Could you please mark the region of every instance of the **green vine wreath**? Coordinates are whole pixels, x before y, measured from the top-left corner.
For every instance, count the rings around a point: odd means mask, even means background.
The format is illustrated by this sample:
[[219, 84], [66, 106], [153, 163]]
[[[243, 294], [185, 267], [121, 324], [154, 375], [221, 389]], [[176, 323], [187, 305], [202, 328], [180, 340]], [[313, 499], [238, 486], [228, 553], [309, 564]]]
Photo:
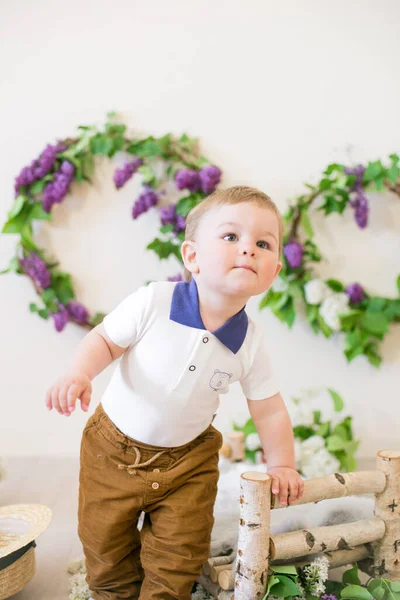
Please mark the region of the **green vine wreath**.
[[[161, 260], [167, 258], [172, 254], [181, 260], [180, 245], [184, 238], [185, 218], [190, 210], [214, 190], [221, 178], [221, 170], [199, 154], [197, 140], [185, 134], [178, 138], [169, 133], [157, 139], [151, 136], [146, 138], [128, 137], [126, 125], [117, 122], [115, 113], [109, 113], [104, 129], [100, 130], [93, 126], [80, 126], [76, 138], [58, 141], [56, 145], [47, 145], [39, 157], [23, 168], [15, 180], [15, 200], [1, 233], [19, 235], [15, 256], [1, 273], [13, 272], [28, 276], [34, 285], [40, 303], [30, 303], [30, 310], [44, 319], [52, 318], [57, 331], [62, 331], [69, 320], [87, 328], [92, 328], [102, 321], [104, 314], [100, 312], [90, 315], [86, 307], [76, 299], [71, 275], [58, 269], [58, 263], [51, 258], [34, 241], [36, 221], [51, 220], [53, 207], [65, 199], [73, 182], [91, 182], [97, 155], [111, 158], [118, 153], [131, 157], [114, 172], [115, 188], [120, 189], [137, 173], [141, 176], [142, 190], [132, 208], [132, 219], [136, 218], [153, 207], [159, 208], [160, 223], [159, 234], [147, 247], [158, 255]], [[172, 179], [182, 196], [178, 201], [159, 207], [160, 197], [166, 194], [165, 187]], [[169, 279], [176, 280], [182, 276], [178, 275]]]
[[[342, 214], [347, 207], [353, 208], [356, 224], [363, 229], [367, 226], [369, 207], [365, 191], [370, 189], [389, 190], [400, 197], [400, 179], [399, 156], [392, 153], [389, 166], [384, 166], [380, 160], [350, 168], [340, 164], [329, 164], [317, 186], [306, 184], [310, 192], [295, 199], [284, 216], [285, 230], [283, 265], [280, 276], [261, 301], [260, 308], [269, 307], [277, 317], [291, 327], [295, 320], [296, 308], [300, 303], [305, 308], [307, 319], [315, 333], [321, 331], [328, 339], [336, 332], [345, 332], [345, 356], [349, 362], [359, 355], [365, 355], [370, 363], [377, 367], [382, 363], [378, 348], [388, 331], [390, 323], [400, 322], [400, 298], [394, 299], [371, 295], [357, 281], [346, 285], [337, 279], [320, 280], [313, 272], [313, 264], [321, 260], [321, 254], [313, 240], [314, 234], [309, 215], [311, 209], [316, 205], [326, 216], [332, 213]], [[400, 296], [400, 275], [397, 279], [397, 286]]]

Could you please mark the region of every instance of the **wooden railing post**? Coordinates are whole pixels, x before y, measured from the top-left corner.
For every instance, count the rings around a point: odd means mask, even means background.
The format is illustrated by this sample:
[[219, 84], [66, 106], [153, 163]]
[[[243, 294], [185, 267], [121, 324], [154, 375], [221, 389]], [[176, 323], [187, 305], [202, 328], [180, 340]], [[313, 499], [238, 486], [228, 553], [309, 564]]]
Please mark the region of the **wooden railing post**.
[[265, 593], [268, 572], [270, 537], [271, 478], [266, 473], [256, 472], [246, 472], [241, 475], [240, 512], [238, 543], [234, 596], [235, 600], [260, 600]]
[[386, 476], [387, 481], [385, 489], [380, 493], [376, 494], [375, 515], [383, 520], [385, 524], [385, 534], [378, 542], [374, 543], [373, 572], [376, 577], [381, 577], [386, 578], [392, 581], [400, 581], [400, 452], [396, 451], [384, 450], [377, 453], [377, 468], [382, 471]]

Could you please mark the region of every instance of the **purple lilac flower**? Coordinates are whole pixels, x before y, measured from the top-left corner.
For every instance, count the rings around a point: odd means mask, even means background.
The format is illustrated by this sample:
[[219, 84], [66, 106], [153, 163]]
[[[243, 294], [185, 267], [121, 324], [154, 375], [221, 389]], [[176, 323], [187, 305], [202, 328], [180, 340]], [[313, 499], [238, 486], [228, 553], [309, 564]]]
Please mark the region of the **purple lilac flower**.
[[291, 268], [297, 268], [301, 266], [303, 258], [303, 246], [299, 243], [295, 241], [292, 241], [285, 245], [283, 251], [286, 258]]
[[201, 184], [199, 172], [191, 169], [182, 169], [177, 172], [175, 178], [175, 182], [179, 190], [185, 189], [189, 189], [190, 192], [197, 192], [199, 189]]
[[161, 207], [159, 211], [162, 225], [175, 224], [176, 218], [176, 206], [175, 204], [171, 204], [165, 207]]
[[68, 161], [63, 161], [58, 172], [54, 172], [54, 180], [46, 185], [43, 192], [42, 202], [43, 208], [46, 212], [50, 212], [52, 206], [56, 203], [61, 203], [64, 199], [68, 191], [70, 183], [73, 179], [75, 168], [73, 164]]
[[61, 304], [59, 304], [59, 312], [55, 313], [52, 313], [51, 315], [53, 319], [55, 327], [58, 332], [61, 332], [69, 321], [69, 314], [65, 306]]
[[350, 204], [355, 210], [355, 219], [357, 223], [360, 228], [366, 228], [368, 221], [368, 215], [369, 211], [368, 200], [364, 194], [362, 190], [361, 190], [356, 193], [355, 199], [350, 200]]
[[22, 186], [30, 185], [31, 183], [44, 177], [53, 167], [58, 153], [62, 152], [68, 147], [64, 144], [59, 142], [56, 146], [48, 144], [40, 155], [38, 159], [33, 160], [30, 165], [23, 168], [15, 180], [15, 192], [18, 194]]
[[70, 301], [66, 307], [70, 317], [74, 319], [79, 323], [83, 324], [87, 323], [89, 315], [87, 310], [81, 303], [74, 301]]
[[202, 168], [199, 173], [201, 183], [201, 187], [204, 193], [211, 194], [215, 189], [221, 179], [221, 170], [215, 166], [211, 165]]
[[365, 294], [364, 290], [361, 285], [357, 283], [353, 283], [348, 286], [345, 290], [346, 294], [350, 297], [350, 302], [354, 305], [358, 305], [361, 301], [365, 299]]
[[47, 267], [46, 263], [39, 257], [37, 253], [33, 252], [23, 259], [20, 260], [20, 264], [23, 269], [35, 283], [39, 288], [45, 289], [49, 287], [51, 283], [50, 274]]
[[337, 600], [337, 597], [335, 595], [331, 594], [324, 594], [321, 596], [321, 600]]
[[367, 197], [364, 195], [362, 186], [365, 169], [362, 165], [359, 165], [354, 168], [345, 167], [344, 172], [349, 175], [355, 175], [356, 179], [352, 187], [352, 192], [355, 192], [355, 197], [350, 201], [350, 205], [355, 209], [355, 220], [360, 228], [366, 228], [368, 221], [368, 216], [369, 210]]
[[160, 208], [160, 216], [162, 225], [166, 225], [171, 224], [174, 226], [174, 233], [177, 234], [181, 231], [184, 231], [186, 227], [186, 222], [185, 218], [181, 215], [176, 213], [176, 204], [171, 204], [167, 206]]
[[113, 178], [116, 188], [118, 189], [124, 186], [127, 181], [134, 175], [139, 167], [143, 164], [143, 160], [136, 156], [131, 162], [126, 162], [122, 168], [115, 169], [114, 178]]
[[178, 282], [183, 281], [183, 277], [181, 273], [176, 274], [178, 275], [170, 276], [168, 277], [168, 281], [173, 282]]
[[150, 188], [146, 188], [144, 192], [142, 192], [135, 202], [132, 209], [132, 218], [135, 219], [143, 213], [148, 211], [151, 207], [156, 205], [159, 199], [157, 194]]

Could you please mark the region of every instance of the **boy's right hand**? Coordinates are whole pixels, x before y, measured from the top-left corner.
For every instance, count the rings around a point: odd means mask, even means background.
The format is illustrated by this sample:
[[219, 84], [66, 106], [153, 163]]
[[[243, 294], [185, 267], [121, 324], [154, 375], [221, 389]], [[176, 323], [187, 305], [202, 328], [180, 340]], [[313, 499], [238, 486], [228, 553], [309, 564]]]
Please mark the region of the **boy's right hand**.
[[77, 374], [65, 376], [57, 380], [53, 386], [47, 391], [45, 403], [49, 411], [54, 407], [59, 413], [68, 416], [74, 411], [77, 399], [80, 399], [82, 410], [86, 412], [90, 404], [92, 388], [91, 381], [87, 375], [78, 372]]

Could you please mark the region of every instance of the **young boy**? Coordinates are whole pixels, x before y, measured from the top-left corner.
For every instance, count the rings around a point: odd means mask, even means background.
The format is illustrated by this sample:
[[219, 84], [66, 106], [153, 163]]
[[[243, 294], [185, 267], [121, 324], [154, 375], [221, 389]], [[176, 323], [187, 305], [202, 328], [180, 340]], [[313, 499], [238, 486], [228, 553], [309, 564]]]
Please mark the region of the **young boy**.
[[[223, 436], [211, 425], [219, 404], [219, 394], [227, 392], [231, 382], [240, 381], [266, 455], [268, 472], [273, 478], [272, 491], [285, 503], [301, 496], [304, 483], [295, 469], [292, 427], [284, 403], [272, 374], [266, 347], [273, 344], [246, 314], [245, 306], [249, 298], [268, 290], [281, 269], [282, 221], [276, 206], [267, 195], [253, 188], [234, 187], [216, 191], [189, 213], [182, 251], [186, 282], [154, 282], [129, 296], [83, 339], [67, 376], [57, 381], [46, 395], [47, 407], [67, 416], [74, 410], [78, 397], [83, 410], [88, 411], [91, 395], [91, 380], [115, 359], [122, 357], [96, 411], [88, 420], [82, 436], [79, 502], [79, 534], [85, 553], [88, 584], [95, 600], [189, 600], [193, 584], [208, 557], [218, 477], [218, 455]], [[142, 530], [137, 530], [137, 520], [143, 510], [145, 518]]]

